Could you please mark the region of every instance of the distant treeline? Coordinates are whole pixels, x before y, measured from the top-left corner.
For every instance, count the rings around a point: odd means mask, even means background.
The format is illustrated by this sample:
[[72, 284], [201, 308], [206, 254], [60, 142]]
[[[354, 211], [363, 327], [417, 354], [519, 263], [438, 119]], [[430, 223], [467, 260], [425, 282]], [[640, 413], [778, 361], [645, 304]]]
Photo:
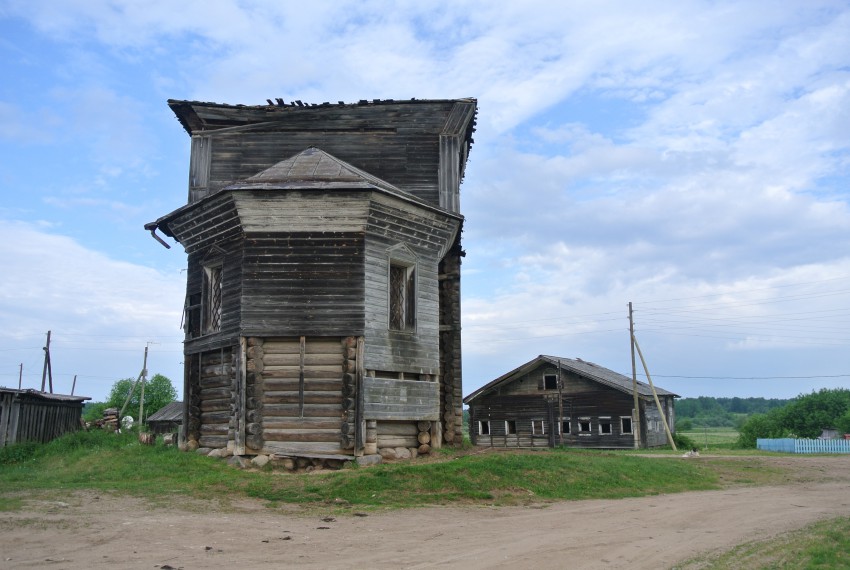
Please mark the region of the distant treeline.
[[748, 417], [754, 414], [763, 414], [786, 405], [792, 400], [784, 399], [744, 398], [735, 397], [731, 398], [697, 397], [699, 398], [684, 398], [676, 400], [675, 407], [677, 426], [684, 430], [688, 430], [688, 423], [692, 427], [741, 427]]

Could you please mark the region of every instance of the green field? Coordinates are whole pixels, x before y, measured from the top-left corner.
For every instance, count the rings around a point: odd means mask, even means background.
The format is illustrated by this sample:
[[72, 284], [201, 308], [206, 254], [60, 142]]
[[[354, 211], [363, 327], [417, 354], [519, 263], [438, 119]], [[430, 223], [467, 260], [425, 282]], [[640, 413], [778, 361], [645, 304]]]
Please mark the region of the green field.
[[687, 431], [678, 431], [677, 433], [691, 439], [700, 449], [723, 448], [728, 448], [734, 446], [737, 441], [739, 436], [739, 432], [733, 428], [723, 427], [717, 428], [698, 428]]

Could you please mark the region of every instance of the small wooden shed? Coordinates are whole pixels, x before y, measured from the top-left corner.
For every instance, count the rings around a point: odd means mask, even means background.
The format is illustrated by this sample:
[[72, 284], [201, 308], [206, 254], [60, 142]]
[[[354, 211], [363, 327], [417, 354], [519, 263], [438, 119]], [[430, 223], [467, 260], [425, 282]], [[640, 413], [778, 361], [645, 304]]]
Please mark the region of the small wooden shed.
[[288, 104], [280, 100], [262, 106], [226, 105], [188, 101], [168, 101], [192, 139], [188, 203], [144, 227], [157, 237], [157, 230], [181, 243], [188, 255], [185, 313], [184, 437], [190, 447], [228, 448], [235, 453], [325, 457], [424, 452], [442, 444], [462, 442], [460, 303], [461, 227], [459, 193], [474, 128], [476, 100], [361, 101], [353, 104]]
[[183, 416], [183, 402], [179, 401], [175, 401], [168, 404], [157, 411], [147, 418], [146, 422], [151, 433], [157, 434], [178, 433], [182, 424]]
[[0, 447], [30, 441], [45, 443], [65, 434], [80, 429], [83, 405], [90, 397], [53, 394], [30, 389], [21, 390], [5, 388], [0, 388]]
[[632, 378], [584, 360], [541, 355], [485, 385], [465, 398], [463, 402], [469, 406], [469, 437], [475, 445], [502, 447], [551, 447], [562, 444], [573, 447], [594, 448], [631, 448], [664, 446], [667, 441], [662, 419], [662, 413], [674, 429], [674, 401], [676, 394], [656, 387], [661, 409], [656, 404], [649, 386], [641, 382], [636, 383], [640, 410], [640, 425], [635, 429], [633, 419], [634, 399]]

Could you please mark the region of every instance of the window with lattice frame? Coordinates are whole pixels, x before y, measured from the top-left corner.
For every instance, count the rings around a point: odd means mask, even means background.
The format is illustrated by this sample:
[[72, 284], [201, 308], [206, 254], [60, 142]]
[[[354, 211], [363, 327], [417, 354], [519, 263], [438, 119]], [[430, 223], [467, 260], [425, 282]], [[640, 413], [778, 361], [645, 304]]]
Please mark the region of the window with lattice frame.
[[391, 263], [389, 275], [389, 329], [400, 331], [414, 331], [416, 324], [416, 273], [414, 265], [405, 265], [398, 263]]
[[222, 266], [214, 266], [204, 267], [203, 282], [203, 297], [202, 302], [203, 316], [202, 321], [203, 333], [206, 334], [217, 332], [221, 330], [222, 305]]

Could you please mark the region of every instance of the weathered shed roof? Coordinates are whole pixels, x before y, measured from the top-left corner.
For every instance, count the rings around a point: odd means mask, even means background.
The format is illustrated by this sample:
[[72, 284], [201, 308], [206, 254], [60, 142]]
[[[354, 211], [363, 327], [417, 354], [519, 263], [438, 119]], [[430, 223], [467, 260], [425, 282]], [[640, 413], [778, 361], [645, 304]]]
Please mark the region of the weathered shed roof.
[[176, 401], [168, 404], [147, 418], [146, 422], [159, 421], [175, 421], [182, 422], [183, 414], [183, 403], [180, 401]]
[[[633, 388], [632, 378], [626, 376], [593, 363], [578, 359], [573, 359], [553, 356], [539, 355], [538, 357], [503, 375], [480, 388], [466, 397], [463, 401], [468, 404], [478, 397], [491, 392], [501, 386], [511, 382], [521, 375], [531, 371], [541, 365], [547, 363], [557, 368], [559, 362], [561, 370], [574, 373], [631, 395]], [[652, 391], [648, 384], [638, 381], [637, 388], [639, 396], [652, 397]], [[656, 391], [659, 396], [667, 396], [678, 397], [678, 395], [656, 386]]]
[[60, 402], [72, 402], [81, 403], [87, 400], [91, 400], [91, 397], [85, 396], [79, 396], [58, 394], [43, 392], [33, 389], [22, 389], [22, 390], [0, 387], [0, 393], [9, 393], [19, 396], [26, 396], [36, 398], [40, 398], [46, 400]]

